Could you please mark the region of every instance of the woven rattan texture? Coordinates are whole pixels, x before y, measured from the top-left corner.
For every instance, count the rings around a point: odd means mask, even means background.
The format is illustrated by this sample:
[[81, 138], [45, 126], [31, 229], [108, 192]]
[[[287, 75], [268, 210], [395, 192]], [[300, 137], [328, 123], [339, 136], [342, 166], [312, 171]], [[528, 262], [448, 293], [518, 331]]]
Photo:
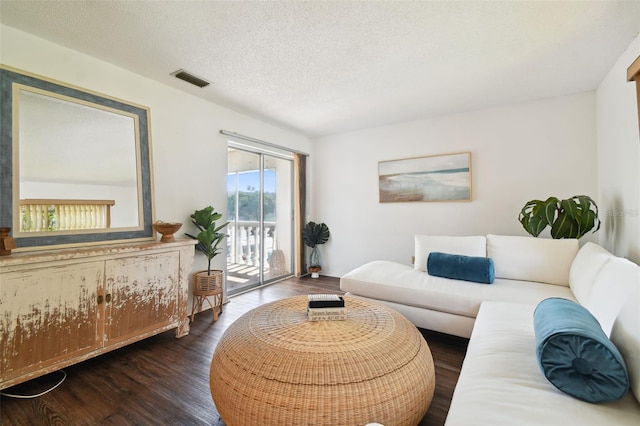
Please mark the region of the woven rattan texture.
[[348, 316], [347, 321], [308, 321], [306, 314], [307, 296], [301, 296], [266, 304], [247, 313], [229, 327], [218, 344], [212, 359], [210, 381], [212, 395], [218, 411], [227, 425], [363, 425], [370, 422], [378, 422], [387, 425], [417, 425], [428, 409], [435, 388], [435, 374], [431, 353], [421, 334], [407, 319], [389, 308], [355, 298], [345, 297]]
[[210, 275], [206, 271], [200, 271], [194, 274], [195, 281], [193, 290], [194, 294], [205, 295], [209, 295], [218, 293], [222, 293], [222, 289], [223, 279], [224, 276], [222, 271], [218, 270], [212, 270]]

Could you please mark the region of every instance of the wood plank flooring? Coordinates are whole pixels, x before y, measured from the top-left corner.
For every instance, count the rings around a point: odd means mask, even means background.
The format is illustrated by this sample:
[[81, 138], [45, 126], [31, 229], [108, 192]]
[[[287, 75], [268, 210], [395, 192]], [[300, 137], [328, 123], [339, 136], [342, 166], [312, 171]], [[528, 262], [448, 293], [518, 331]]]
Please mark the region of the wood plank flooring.
[[[293, 278], [231, 298], [217, 322], [212, 322], [211, 310], [196, 315], [190, 335], [176, 340], [172, 330], [88, 361], [66, 368], [67, 378], [61, 386], [41, 397], [30, 399], [19, 399], [2, 396], [0, 400], [0, 425], [207, 425], [224, 426], [211, 399], [208, 380], [211, 357], [218, 341], [228, 326], [247, 311], [265, 303], [291, 296], [313, 293], [340, 293], [338, 278], [323, 277], [319, 279]], [[443, 425], [467, 346], [468, 340], [420, 329], [430, 347], [436, 369], [436, 385], [434, 398], [427, 414], [420, 422], [421, 426]], [[36, 394], [54, 385], [62, 374], [57, 372], [2, 391], [17, 394]]]

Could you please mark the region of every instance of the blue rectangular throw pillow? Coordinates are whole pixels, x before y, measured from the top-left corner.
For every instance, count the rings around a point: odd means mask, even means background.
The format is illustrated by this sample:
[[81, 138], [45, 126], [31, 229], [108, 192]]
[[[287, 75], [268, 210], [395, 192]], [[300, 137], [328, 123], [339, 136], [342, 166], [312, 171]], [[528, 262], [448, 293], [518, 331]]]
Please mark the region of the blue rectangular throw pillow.
[[427, 271], [430, 275], [447, 278], [489, 284], [493, 283], [495, 272], [494, 264], [492, 259], [484, 257], [476, 257], [451, 254], [439, 252], [430, 252], [427, 261]]
[[602, 330], [596, 318], [584, 307], [570, 300], [559, 298], [548, 298], [539, 303], [534, 313], [534, 328], [536, 340], [536, 353], [539, 366], [546, 379], [560, 390], [578, 399], [592, 403], [599, 403], [612, 401], [622, 398], [629, 388], [629, 379], [625, 363], [619, 351]]

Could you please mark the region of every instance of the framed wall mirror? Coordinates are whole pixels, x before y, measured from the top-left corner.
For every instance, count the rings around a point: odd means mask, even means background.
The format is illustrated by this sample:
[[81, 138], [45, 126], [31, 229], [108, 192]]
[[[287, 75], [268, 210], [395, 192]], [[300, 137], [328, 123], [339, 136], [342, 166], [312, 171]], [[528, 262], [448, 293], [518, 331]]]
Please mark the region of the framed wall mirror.
[[156, 237], [152, 225], [154, 220], [149, 109], [144, 107], [0, 65], [0, 227], [11, 227], [18, 251], [139, 240], [151, 240]]

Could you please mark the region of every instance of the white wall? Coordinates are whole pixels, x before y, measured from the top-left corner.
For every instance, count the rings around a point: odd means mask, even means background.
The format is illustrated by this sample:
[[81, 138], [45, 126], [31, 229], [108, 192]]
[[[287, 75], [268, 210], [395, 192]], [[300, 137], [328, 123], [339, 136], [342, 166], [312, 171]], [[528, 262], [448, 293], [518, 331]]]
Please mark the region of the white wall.
[[[183, 222], [183, 226], [179, 233], [194, 231], [189, 216], [195, 210], [211, 205], [226, 216], [226, 186], [227, 152], [226, 137], [218, 133], [222, 129], [236, 132], [302, 151], [310, 152], [311, 144], [308, 138], [227, 109], [107, 63], [6, 26], [0, 26], [0, 63], [145, 106], [150, 108], [155, 197], [155, 215], [158, 220]], [[197, 253], [194, 270], [206, 268], [206, 258]], [[225, 269], [225, 256], [216, 256], [212, 265], [219, 269]]]
[[629, 259], [640, 264], [640, 141], [638, 133], [638, 116], [635, 83], [627, 81], [626, 75], [628, 66], [640, 55], [640, 35], [627, 48], [599, 86], [596, 92], [597, 112], [597, 135], [598, 157], [599, 196], [603, 222], [602, 230], [599, 235], [599, 242], [615, 254]]
[[[312, 194], [313, 211], [308, 219], [326, 223], [332, 232], [331, 240], [321, 248], [323, 255], [323, 274], [339, 276], [367, 261], [385, 259], [409, 264], [413, 249], [413, 234], [452, 235], [482, 235], [490, 233], [528, 236], [517, 219], [519, 211], [528, 200], [553, 196], [565, 198], [578, 194], [588, 194], [597, 201], [595, 105], [595, 92], [587, 92], [574, 95], [424, 120], [320, 138], [314, 142]], [[472, 157], [473, 202], [378, 203], [377, 161], [459, 152], [470, 150]], [[597, 239], [597, 235], [587, 235], [580, 242]]]

